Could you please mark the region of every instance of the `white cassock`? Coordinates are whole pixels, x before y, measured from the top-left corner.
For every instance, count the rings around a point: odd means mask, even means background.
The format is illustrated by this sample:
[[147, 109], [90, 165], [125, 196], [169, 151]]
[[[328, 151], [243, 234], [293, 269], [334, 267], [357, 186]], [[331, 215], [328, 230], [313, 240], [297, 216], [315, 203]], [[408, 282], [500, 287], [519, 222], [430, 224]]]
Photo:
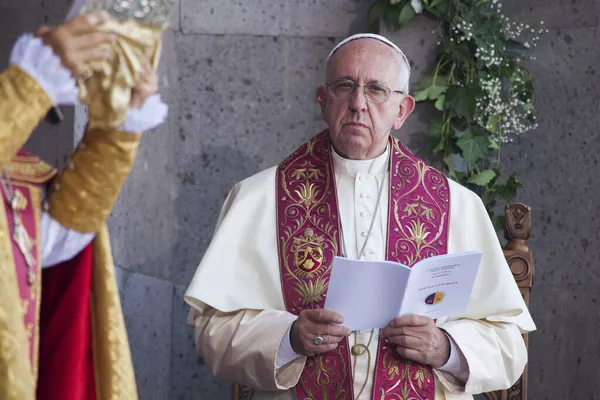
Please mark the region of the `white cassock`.
[[[186, 293], [185, 300], [192, 306], [187, 323], [195, 327], [195, 342], [198, 353], [218, 378], [256, 388], [253, 399], [295, 399], [294, 388], [300, 377], [306, 359], [295, 354], [290, 345], [289, 329], [296, 316], [286, 311], [282, 293], [276, 236], [275, 166], [237, 184], [226, 199], [214, 237], [201, 262]], [[536, 329], [504, 257], [500, 244], [482, 202], [477, 195], [456, 183], [449, 181], [451, 206], [448, 253], [476, 250], [484, 252], [468, 311], [462, 316], [438, 319], [436, 324], [447, 333], [451, 340], [451, 356], [447, 364], [434, 371], [436, 382], [435, 400], [456, 400], [471, 399], [473, 394], [509, 388], [520, 376], [527, 361], [527, 353], [521, 334]], [[349, 258], [356, 258], [365, 241], [385, 171], [386, 153], [374, 160], [346, 160], [332, 151], [339, 208]], [[363, 259], [384, 260], [387, 228], [388, 191], [385, 185], [378, 214]], [[356, 358], [354, 392], [359, 394], [368, 374], [369, 378], [360, 399], [371, 399], [375, 362], [374, 356], [369, 363], [366, 354]], [[367, 344], [370, 335], [370, 331], [357, 333], [357, 343]], [[372, 355], [377, 353], [378, 334], [376, 330], [369, 347]], [[353, 334], [349, 339], [351, 347], [355, 342]]]

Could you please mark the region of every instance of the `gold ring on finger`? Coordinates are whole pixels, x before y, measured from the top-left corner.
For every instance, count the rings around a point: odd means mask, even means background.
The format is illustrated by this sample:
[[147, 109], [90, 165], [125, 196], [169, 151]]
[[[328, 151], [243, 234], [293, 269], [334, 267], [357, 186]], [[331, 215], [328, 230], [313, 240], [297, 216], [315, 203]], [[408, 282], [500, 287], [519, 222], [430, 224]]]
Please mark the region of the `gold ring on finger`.
[[80, 76], [81, 79], [85, 81], [91, 78], [93, 74], [93, 72], [91, 68], [87, 67]]

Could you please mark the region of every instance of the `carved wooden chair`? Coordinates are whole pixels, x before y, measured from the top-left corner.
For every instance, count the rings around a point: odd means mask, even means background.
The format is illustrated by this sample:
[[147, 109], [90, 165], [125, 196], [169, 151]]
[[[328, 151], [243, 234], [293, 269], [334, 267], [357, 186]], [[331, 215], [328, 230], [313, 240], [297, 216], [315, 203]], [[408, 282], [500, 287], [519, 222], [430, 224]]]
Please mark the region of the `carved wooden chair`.
[[[510, 268], [527, 306], [529, 307], [530, 292], [533, 285], [534, 269], [533, 255], [526, 242], [529, 239], [531, 230], [531, 212], [529, 207], [520, 203], [515, 203], [506, 207], [504, 234], [507, 242], [504, 248], [504, 254]], [[486, 393], [482, 395], [483, 399], [492, 400], [527, 400], [528, 389], [527, 380], [528, 367], [526, 366], [523, 374], [519, 380], [508, 390]], [[528, 349], [528, 334], [523, 335], [525, 343]]]
[[[527, 245], [526, 240], [530, 238], [531, 226], [531, 212], [529, 207], [519, 202], [506, 207], [505, 214], [505, 220], [504, 235], [507, 241], [504, 247], [504, 254], [527, 306], [529, 307], [529, 296], [533, 283], [534, 269], [532, 253]], [[486, 400], [527, 400], [527, 367], [526, 365], [523, 375], [512, 387], [507, 390], [491, 392], [476, 396], [477, 399]], [[252, 389], [233, 384], [233, 400], [248, 400], [252, 394]], [[526, 346], [528, 347], [528, 334], [523, 335]]]

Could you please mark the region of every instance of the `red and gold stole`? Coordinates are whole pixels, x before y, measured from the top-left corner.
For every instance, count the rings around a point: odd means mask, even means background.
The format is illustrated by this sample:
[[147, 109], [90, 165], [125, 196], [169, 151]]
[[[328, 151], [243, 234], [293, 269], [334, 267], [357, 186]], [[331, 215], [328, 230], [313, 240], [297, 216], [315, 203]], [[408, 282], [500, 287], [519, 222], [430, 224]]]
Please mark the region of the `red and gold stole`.
[[[334, 171], [331, 154], [331, 145], [328, 131], [323, 131], [304, 144], [279, 165], [276, 175], [278, 250], [283, 294], [287, 310], [296, 315], [304, 309], [318, 309], [324, 306], [333, 258], [341, 253], [341, 231]], [[385, 258], [411, 266], [421, 259], [446, 253], [450, 209], [448, 181], [445, 176], [419, 159], [394, 138], [390, 137], [391, 154], [390, 163], [388, 226]], [[379, 340], [372, 397], [377, 399], [394, 398], [433, 400], [435, 391], [434, 377], [430, 367], [400, 357], [384, 339]], [[354, 399], [349, 343], [345, 338], [336, 350], [309, 358], [296, 389], [296, 399]]]
[[[14, 340], [27, 342], [29, 361], [34, 379], [37, 375], [37, 364], [39, 334], [38, 327], [41, 293], [41, 273], [40, 222], [42, 202], [41, 193], [42, 185], [54, 176], [56, 171], [37, 157], [21, 150], [12, 159], [9, 163], [3, 166], [7, 171], [10, 178], [10, 184], [16, 197], [16, 206], [20, 225], [26, 230], [26, 240], [30, 245], [32, 258], [34, 263], [30, 272], [24, 255], [13, 238], [14, 228], [13, 211], [11, 205], [4, 197], [4, 192], [0, 194], [3, 206], [0, 215], [0, 236], [2, 240], [0, 244], [0, 270], [7, 285], [16, 285], [16, 289], [6, 287], [6, 293], [18, 293], [19, 307], [13, 307], [17, 299], [13, 298], [5, 298], [2, 302], [6, 308], [5, 312], [21, 315], [26, 337], [11, 338]], [[3, 331], [0, 335], [8, 333]]]

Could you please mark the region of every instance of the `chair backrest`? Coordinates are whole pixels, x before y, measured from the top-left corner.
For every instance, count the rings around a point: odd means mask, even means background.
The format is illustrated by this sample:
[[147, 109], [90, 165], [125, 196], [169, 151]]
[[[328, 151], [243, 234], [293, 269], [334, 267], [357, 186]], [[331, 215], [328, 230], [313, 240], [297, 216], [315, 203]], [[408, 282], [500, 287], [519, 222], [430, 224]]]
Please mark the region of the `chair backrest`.
[[[530, 292], [533, 285], [534, 269], [533, 255], [526, 242], [529, 239], [531, 231], [531, 211], [529, 207], [520, 203], [515, 203], [506, 207], [505, 218], [504, 235], [507, 241], [504, 247], [504, 254], [518, 286], [528, 308], [529, 306]], [[528, 389], [527, 384], [527, 375], [528, 371], [526, 366], [522, 376], [512, 387], [507, 390], [485, 393], [484, 397], [489, 400], [503, 400], [512, 399], [527, 400]], [[528, 349], [528, 334], [523, 335], [525, 343]]]
[[[533, 283], [534, 269], [533, 255], [526, 242], [531, 232], [531, 211], [529, 207], [521, 203], [514, 203], [506, 207], [504, 233], [507, 242], [503, 249], [505, 257], [528, 308], [530, 293]], [[512, 387], [507, 390], [484, 393], [483, 398], [490, 400], [505, 400], [512, 399], [527, 400], [527, 366], [521, 377]], [[233, 385], [233, 400], [250, 399], [253, 390], [238, 385]], [[522, 335], [528, 348], [528, 334]]]

